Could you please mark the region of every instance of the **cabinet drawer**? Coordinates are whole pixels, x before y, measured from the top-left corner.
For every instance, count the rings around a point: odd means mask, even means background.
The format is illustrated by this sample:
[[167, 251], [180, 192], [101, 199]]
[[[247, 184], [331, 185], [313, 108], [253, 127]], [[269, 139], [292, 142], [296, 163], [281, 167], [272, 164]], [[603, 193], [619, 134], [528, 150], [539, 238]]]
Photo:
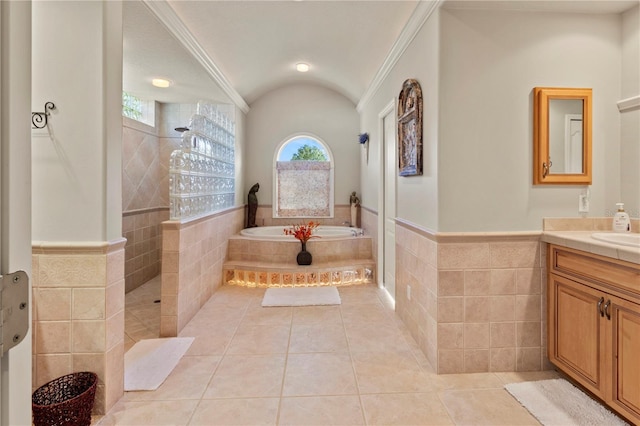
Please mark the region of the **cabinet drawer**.
[[557, 273], [560, 273], [588, 281], [602, 283], [638, 294], [640, 294], [640, 266], [629, 262], [619, 261], [578, 251], [574, 251], [567, 248], [550, 245], [550, 270]]

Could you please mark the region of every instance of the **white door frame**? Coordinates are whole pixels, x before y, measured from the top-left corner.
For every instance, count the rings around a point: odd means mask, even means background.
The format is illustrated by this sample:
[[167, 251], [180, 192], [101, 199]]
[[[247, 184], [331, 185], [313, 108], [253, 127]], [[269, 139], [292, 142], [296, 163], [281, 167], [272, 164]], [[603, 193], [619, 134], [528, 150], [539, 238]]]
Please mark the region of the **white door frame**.
[[[380, 162], [379, 166], [378, 199], [378, 230], [377, 265], [378, 287], [384, 289], [384, 255], [385, 249], [384, 245], [385, 231], [385, 182], [386, 154], [385, 156], [386, 143], [384, 131], [384, 118], [396, 109], [396, 103], [395, 98], [388, 103], [378, 115], [378, 132], [380, 140], [379, 147], [379, 156]], [[396, 299], [391, 295], [394, 300]]]
[[[31, 325], [32, 303], [31, 266], [32, 262], [31, 225], [31, 21], [31, 2], [0, 1], [0, 211], [1, 215], [0, 234], [0, 274], [5, 275], [21, 270], [27, 272], [29, 279], [29, 326]], [[32, 424], [31, 407], [32, 365], [32, 336], [30, 330], [21, 342], [4, 354], [1, 360], [0, 383], [0, 425], [28, 425]]]

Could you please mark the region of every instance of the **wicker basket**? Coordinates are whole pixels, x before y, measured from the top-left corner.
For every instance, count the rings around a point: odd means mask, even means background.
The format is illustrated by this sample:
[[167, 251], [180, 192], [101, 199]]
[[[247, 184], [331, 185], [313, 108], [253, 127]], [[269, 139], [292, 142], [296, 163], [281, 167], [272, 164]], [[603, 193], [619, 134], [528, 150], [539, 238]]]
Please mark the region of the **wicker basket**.
[[97, 380], [97, 375], [92, 372], [78, 372], [60, 377], [45, 384], [36, 390], [32, 396], [33, 421], [35, 426], [72, 426], [89, 426], [91, 422], [91, 413], [94, 403]]

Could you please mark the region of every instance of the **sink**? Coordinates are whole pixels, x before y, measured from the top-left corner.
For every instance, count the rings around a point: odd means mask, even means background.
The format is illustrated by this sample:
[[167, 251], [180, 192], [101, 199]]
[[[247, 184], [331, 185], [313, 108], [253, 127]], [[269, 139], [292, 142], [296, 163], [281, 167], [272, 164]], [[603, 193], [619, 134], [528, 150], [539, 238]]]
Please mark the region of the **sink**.
[[622, 245], [627, 246], [636, 247], [640, 247], [640, 234], [632, 233], [592, 233], [592, 238], [609, 243]]

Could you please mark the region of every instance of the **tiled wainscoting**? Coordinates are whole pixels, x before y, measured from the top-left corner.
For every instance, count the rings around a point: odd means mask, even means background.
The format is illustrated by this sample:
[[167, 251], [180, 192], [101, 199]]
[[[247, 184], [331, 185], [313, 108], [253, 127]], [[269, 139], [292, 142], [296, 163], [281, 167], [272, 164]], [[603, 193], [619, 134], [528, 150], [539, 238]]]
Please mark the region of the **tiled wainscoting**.
[[[540, 241], [540, 233], [441, 233], [433, 234], [406, 223], [398, 222], [396, 228], [396, 311], [438, 373], [504, 372], [511, 371], [538, 371], [550, 368], [546, 355], [546, 264], [546, 245]], [[408, 297], [407, 286], [411, 286], [411, 298]]]
[[[364, 230], [365, 234], [371, 238], [372, 242], [372, 258], [375, 265], [378, 265], [378, 215], [374, 212], [370, 210], [363, 206], [362, 205], [359, 209], [360, 221], [359, 226]], [[375, 271], [375, 275], [377, 276], [378, 271]]]
[[161, 273], [162, 247], [162, 222], [169, 220], [169, 208], [155, 208], [124, 212], [122, 230], [127, 241], [125, 247], [125, 291], [128, 292], [138, 287], [157, 275]]
[[124, 361], [124, 287], [125, 240], [106, 242], [51, 243], [34, 242], [32, 247], [33, 259], [33, 390], [45, 383], [58, 377], [78, 371], [95, 371], [99, 378], [94, 409], [95, 414], [104, 414], [123, 395]]
[[163, 338], [177, 336], [179, 332], [192, 318], [222, 283], [222, 266], [226, 258], [229, 237], [238, 233], [243, 226], [245, 218], [245, 208], [242, 206], [208, 216], [186, 221], [167, 221], [163, 223], [161, 313], [160, 334]]

